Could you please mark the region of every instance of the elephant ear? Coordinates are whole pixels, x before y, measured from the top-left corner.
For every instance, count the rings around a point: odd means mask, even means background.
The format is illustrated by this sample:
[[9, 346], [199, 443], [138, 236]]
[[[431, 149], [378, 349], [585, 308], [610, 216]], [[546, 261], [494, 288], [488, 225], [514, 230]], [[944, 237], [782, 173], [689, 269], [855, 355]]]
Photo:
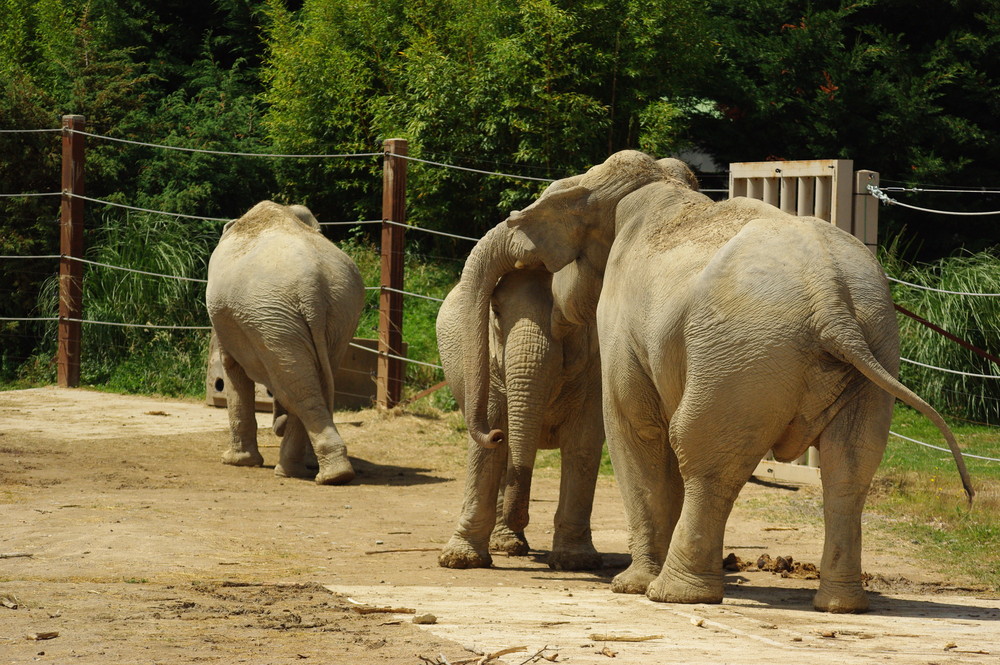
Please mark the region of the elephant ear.
[[[590, 189], [578, 184], [569, 184], [559, 181], [546, 190], [540, 198], [522, 211], [511, 211], [506, 223], [514, 232], [514, 241], [520, 246], [523, 258], [519, 263], [519, 267], [526, 267], [541, 262], [549, 272], [555, 273], [579, 257], [586, 235], [588, 224], [588, 201], [591, 193]], [[567, 180], [579, 181], [579, 177]]]

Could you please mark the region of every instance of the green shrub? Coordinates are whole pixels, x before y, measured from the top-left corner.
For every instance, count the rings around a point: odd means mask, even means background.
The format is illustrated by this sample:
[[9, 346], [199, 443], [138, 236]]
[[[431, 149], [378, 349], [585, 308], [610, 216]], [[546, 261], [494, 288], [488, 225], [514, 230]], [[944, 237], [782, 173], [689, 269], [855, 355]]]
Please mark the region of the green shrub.
[[[941, 412], [971, 421], [1000, 425], [1000, 379], [983, 377], [1000, 376], [1000, 368], [994, 363], [907, 316], [899, 314], [902, 358], [941, 368], [965, 372], [960, 374], [922, 367], [904, 360], [901, 367], [901, 381], [929, 401]], [[915, 288], [904, 284], [892, 283], [893, 300], [899, 305], [971, 344], [994, 355], [1000, 355], [1000, 297], [961, 295]], [[890, 277], [906, 282], [958, 293], [1000, 294], [1000, 258], [993, 251], [947, 257], [932, 264], [906, 265], [898, 257], [898, 243], [893, 243], [883, 254], [883, 262]]]

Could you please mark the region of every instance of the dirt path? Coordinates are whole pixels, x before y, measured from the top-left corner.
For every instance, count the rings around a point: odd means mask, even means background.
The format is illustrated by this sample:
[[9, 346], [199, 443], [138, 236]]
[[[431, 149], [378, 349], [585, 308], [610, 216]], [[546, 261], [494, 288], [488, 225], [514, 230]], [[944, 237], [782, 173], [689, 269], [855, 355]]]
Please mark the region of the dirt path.
[[[628, 561], [620, 502], [612, 480], [600, 481], [593, 523], [595, 543], [606, 556], [607, 567], [597, 572], [553, 572], [543, 563], [559, 482], [553, 469], [540, 469], [535, 485], [528, 539], [538, 552], [523, 558], [497, 557], [493, 570], [456, 571], [437, 567], [436, 552], [449, 537], [460, 507], [465, 447], [450, 419], [360, 412], [336, 415], [359, 476], [349, 487], [328, 487], [273, 477], [277, 441], [264, 430], [265, 469], [232, 468], [218, 462], [228, 436], [225, 412], [197, 402], [129, 397], [55, 388], [0, 393], [0, 665], [8, 663], [391, 663], [410, 664], [475, 662], [480, 654], [525, 647], [500, 658], [504, 663], [774, 663], [995, 663], [1000, 652], [1000, 602], [914, 564], [907, 544], [890, 540], [873, 517], [866, 525], [865, 571], [872, 576], [872, 613], [858, 616], [828, 616], [810, 610], [816, 581], [751, 570], [729, 573], [723, 605], [673, 606], [609, 593], [608, 582]], [[747, 485], [730, 521], [725, 550], [751, 562], [764, 553], [818, 563], [822, 537], [819, 494], [814, 490]], [[415, 613], [358, 613], [358, 606], [408, 608]], [[414, 625], [414, 615], [434, 614], [435, 624]], [[643, 641], [618, 641], [623, 636], [656, 638]]]

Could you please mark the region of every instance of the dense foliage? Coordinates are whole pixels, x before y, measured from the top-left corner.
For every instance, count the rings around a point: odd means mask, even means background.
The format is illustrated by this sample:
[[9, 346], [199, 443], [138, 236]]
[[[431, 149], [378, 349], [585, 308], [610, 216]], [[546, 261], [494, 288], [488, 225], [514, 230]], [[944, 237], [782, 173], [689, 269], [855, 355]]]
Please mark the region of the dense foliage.
[[[371, 219], [380, 216], [380, 161], [377, 156], [349, 158], [272, 158], [161, 150], [141, 143], [240, 153], [317, 154], [378, 153], [385, 138], [404, 137], [414, 157], [477, 169], [552, 179], [577, 172], [621, 148], [640, 148], [658, 155], [698, 151], [718, 164], [779, 158], [853, 158], [857, 166], [880, 171], [885, 184], [989, 187], [997, 184], [1000, 6], [983, 0], [862, 0], [850, 3], [796, 0], [490, 0], [213, 0], [197, 5], [179, 0], [89, 0], [74, 5], [48, 0], [0, 0], [0, 130], [52, 130], [62, 114], [83, 114], [91, 132], [130, 143], [87, 137], [87, 196], [142, 208], [218, 218], [235, 217], [262, 198], [308, 204], [322, 221]], [[203, 278], [208, 254], [218, 235], [219, 222], [166, 217], [88, 203], [87, 259], [117, 261], [150, 271]], [[415, 225], [474, 237], [537, 194], [544, 183], [410, 163], [408, 218]], [[171, 286], [87, 268], [85, 318], [204, 325], [197, 286]], [[160, 331], [153, 351], [149, 331], [85, 327], [87, 347], [101, 351], [86, 380], [115, 383], [132, 365], [176, 347], [184, 375], [196, 375], [205, 340], [198, 334]], [[1000, 240], [990, 218], [943, 223], [940, 217], [883, 207], [884, 241], [906, 232], [904, 260], [938, 258], [959, 249], [983, 252]], [[0, 133], [0, 194], [54, 192], [59, 188], [59, 133]], [[0, 197], [0, 255], [50, 255], [58, 252], [58, 197]], [[0, 260], [0, 317], [49, 316], [55, 309], [52, 259]], [[0, 322], [0, 381], [26, 370], [41, 378], [51, 373], [52, 323]], [[453, 275], [468, 250], [468, 242], [410, 234], [412, 266], [431, 257]], [[995, 196], [924, 195], [919, 204], [946, 209], [1000, 208]], [[194, 387], [122, 378], [121, 383], [170, 392]], [[357, 247], [374, 240], [361, 230]]]
[[[865, 0], [845, 2], [786, 0], [708, 0], [713, 32], [719, 36], [719, 54], [700, 94], [712, 103], [696, 110], [690, 138], [724, 164], [732, 161], [833, 158], [853, 159], [857, 167], [881, 172], [883, 184], [996, 188], [1000, 181], [1000, 125], [996, 120], [1000, 97], [1000, 4], [985, 0]], [[921, 259], [935, 259], [962, 246], [977, 252], [998, 242], [996, 227], [990, 218], [960, 220], [890, 208], [883, 211], [883, 237], [892, 237], [904, 230], [918, 239], [909, 245]], [[1000, 197], [945, 195], [908, 199], [924, 207], [946, 210], [1000, 210]]]

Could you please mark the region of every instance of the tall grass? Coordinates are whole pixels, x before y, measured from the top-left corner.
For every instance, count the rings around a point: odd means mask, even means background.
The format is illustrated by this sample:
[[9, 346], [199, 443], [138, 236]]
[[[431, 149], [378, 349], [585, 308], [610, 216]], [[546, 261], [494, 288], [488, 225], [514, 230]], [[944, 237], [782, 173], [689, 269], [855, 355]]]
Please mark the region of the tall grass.
[[[906, 316], [899, 314], [901, 357], [935, 367], [962, 371], [964, 375], [926, 368], [903, 361], [901, 368], [901, 380], [919, 394], [930, 399], [938, 410], [957, 418], [1000, 426], [1000, 380], [968, 375], [1000, 376], [999, 366]], [[896, 303], [975, 346], [995, 356], [1000, 356], [1000, 297], [956, 295], [914, 288], [903, 284], [892, 283], [892, 294]], [[883, 254], [882, 259], [888, 275], [899, 280], [959, 293], [1000, 294], [1000, 257], [994, 251], [948, 257], [931, 264], [908, 265], [899, 260], [898, 246], [894, 243]]]
[[[204, 283], [159, 277], [86, 264], [83, 273], [83, 319], [97, 323], [82, 324], [81, 383], [114, 391], [181, 396], [203, 396], [209, 334], [205, 331], [160, 329], [106, 325], [116, 323], [167, 326], [209, 326], [204, 304]], [[97, 263], [170, 276], [205, 279], [209, 255], [221, 229], [159, 215], [110, 213], [102, 217], [100, 226], [88, 238], [87, 259]], [[20, 372], [20, 383], [52, 383], [56, 376], [54, 363], [56, 327], [51, 323], [33, 358]], [[58, 277], [52, 277], [43, 284], [39, 297], [39, 310], [52, 317], [58, 314]]]

